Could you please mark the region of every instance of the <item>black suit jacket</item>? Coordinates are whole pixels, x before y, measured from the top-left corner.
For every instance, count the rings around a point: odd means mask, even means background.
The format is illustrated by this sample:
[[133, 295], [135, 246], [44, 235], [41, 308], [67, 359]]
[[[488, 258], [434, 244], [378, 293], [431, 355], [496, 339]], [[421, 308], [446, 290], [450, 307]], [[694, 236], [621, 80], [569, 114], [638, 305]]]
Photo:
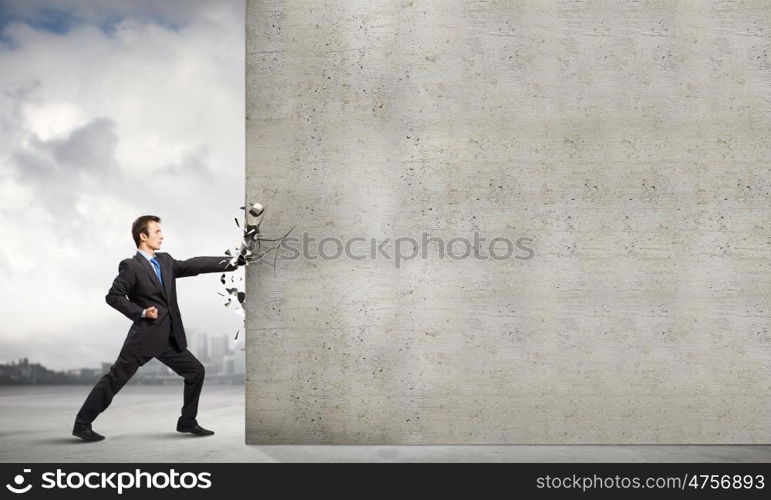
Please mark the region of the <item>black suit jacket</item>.
[[[180, 351], [188, 347], [183, 323], [177, 302], [175, 279], [206, 273], [234, 271], [239, 266], [230, 264], [230, 258], [226, 256], [196, 257], [185, 260], [176, 260], [166, 253], [156, 252], [155, 255], [159, 262], [163, 279], [162, 286], [152, 265], [141, 253], [137, 252], [133, 258], [124, 259], [119, 265], [119, 272], [106, 296], [107, 303], [133, 321], [123, 347], [138, 356], [158, 356], [168, 349], [169, 336], [173, 337]], [[154, 305], [158, 310], [158, 317], [154, 319], [141, 317], [142, 311]]]

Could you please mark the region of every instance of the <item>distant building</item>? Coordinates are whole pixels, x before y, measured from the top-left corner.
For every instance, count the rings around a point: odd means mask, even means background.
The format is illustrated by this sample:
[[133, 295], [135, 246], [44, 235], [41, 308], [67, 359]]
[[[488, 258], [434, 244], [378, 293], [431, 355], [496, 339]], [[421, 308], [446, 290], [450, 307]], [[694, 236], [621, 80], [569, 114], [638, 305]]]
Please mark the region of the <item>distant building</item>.
[[202, 362], [209, 362], [209, 339], [207, 334], [203, 333], [195, 336], [197, 341], [195, 344], [190, 343], [197, 346], [197, 352], [193, 354]]
[[211, 337], [209, 364], [213, 373], [218, 374], [225, 373], [225, 358], [231, 354], [229, 339], [226, 335], [219, 335]]
[[244, 355], [243, 351], [238, 351], [229, 355], [224, 357], [224, 369], [223, 373], [226, 375], [243, 375], [245, 371], [245, 364]]

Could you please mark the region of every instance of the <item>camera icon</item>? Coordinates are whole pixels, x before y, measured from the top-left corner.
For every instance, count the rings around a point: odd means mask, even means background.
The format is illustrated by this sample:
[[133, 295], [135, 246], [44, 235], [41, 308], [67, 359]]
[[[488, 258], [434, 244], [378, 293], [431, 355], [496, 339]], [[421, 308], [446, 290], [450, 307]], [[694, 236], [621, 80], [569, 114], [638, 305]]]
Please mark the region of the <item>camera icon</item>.
[[[33, 487], [30, 483], [23, 487], [26, 477], [22, 474], [18, 474], [14, 477], [13, 482], [16, 486], [10, 484], [6, 484], [6, 488], [13, 493], [17, 494], [26, 493]], [[31, 469], [24, 469], [23, 471], [25, 474], [31, 472]]]

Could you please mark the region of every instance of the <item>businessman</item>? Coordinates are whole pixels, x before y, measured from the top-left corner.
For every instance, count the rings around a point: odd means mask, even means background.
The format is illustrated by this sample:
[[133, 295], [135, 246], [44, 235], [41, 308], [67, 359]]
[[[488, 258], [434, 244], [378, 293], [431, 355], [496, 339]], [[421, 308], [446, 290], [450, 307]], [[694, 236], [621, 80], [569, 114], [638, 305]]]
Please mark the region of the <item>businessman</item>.
[[106, 296], [106, 302], [133, 321], [117, 359], [108, 372], [96, 383], [77, 414], [72, 434], [87, 441], [100, 441], [105, 437], [92, 430], [92, 423], [110, 404], [113, 398], [140, 367], [155, 357], [184, 378], [183, 406], [177, 424], [177, 431], [204, 437], [215, 433], [200, 426], [196, 420], [199, 398], [204, 380], [204, 367], [188, 349], [185, 332], [177, 301], [175, 279], [206, 273], [233, 271], [245, 263], [243, 259], [233, 265], [227, 256], [197, 257], [178, 261], [168, 254], [159, 252], [163, 239], [159, 216], [145, 215], [136, 219], [132, 226], [132, 235], [138, 250], [134, 257], [125, 259], [119, 263], [119, 272]]

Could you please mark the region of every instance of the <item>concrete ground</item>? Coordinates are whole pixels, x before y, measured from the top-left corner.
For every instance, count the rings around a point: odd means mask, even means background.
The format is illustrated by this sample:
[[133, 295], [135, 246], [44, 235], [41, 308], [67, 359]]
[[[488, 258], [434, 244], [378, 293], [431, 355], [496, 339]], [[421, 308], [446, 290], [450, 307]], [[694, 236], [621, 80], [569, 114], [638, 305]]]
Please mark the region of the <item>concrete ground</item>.
[[0, 462], [180, 462], [360, 462], [434, 461], [447, 462], [605, 462], [771, 462], [771, 446], [630, 446], [589, 446], [583, 445], [545, 446], [249, 446], [244, 444], [244, 386], [205, 386], [200, 405], [199, 424], [216, 431], [214, 436], [202, 438], [177, 433], [174, 426], [181, 403], [182, 391], [180, 386], [128, 386], [114, 399], [113, 404], [94, 424], [94, 429], [108, 438], [99, 443], [86, 443], [70, 435], [75, 414], [91, 387], [80, 386], [0, 387]]

